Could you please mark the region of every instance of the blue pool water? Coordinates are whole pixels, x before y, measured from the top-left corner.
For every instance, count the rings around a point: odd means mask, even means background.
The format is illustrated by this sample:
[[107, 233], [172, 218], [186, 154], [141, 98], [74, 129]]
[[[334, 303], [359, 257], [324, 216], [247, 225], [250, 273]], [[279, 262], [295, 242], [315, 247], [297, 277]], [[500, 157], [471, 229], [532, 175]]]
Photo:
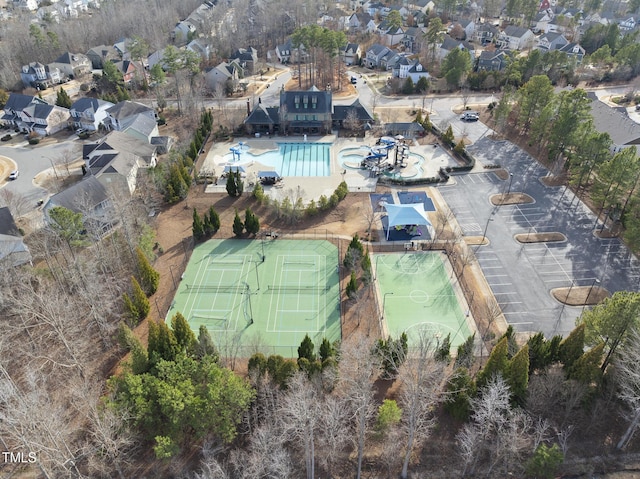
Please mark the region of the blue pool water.
[[[270, 151], [257, 155], [252, 154], [250, 150], [241, 153], [239, 165], [249, 160], [255, 161], [272, 168], [279, 173], [282, 177], [301, 176], [330, 176], [330, 157], [331, 143], [278, 143], [278, 150]], [[225, 155], [225, 160], [232, 161], [232, 154]]]

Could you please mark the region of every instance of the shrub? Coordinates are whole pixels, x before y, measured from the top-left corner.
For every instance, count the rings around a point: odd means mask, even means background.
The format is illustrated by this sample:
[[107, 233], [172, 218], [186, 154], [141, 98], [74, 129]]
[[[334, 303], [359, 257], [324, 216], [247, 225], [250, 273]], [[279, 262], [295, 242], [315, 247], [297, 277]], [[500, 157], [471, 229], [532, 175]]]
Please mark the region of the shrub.
[[40, 140], [40, 138], [30, 138], [28, 141], [28, 142], [30, 145], [34, 145], [39, 144]]

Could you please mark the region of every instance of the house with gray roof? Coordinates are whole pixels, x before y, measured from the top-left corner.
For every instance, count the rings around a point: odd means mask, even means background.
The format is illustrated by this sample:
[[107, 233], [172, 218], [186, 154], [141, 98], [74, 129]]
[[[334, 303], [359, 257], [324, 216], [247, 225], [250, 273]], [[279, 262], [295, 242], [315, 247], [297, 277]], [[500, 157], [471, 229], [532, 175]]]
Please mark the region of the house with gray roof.
[[143, 115], [154, 121], [157, 121], [157, 116], [154, 109], [144, 104], [127, 100], [118, 103], [106, 109], [107, 117], [104, 121], [105, 126], [109, 129], [118, 131], [122, 131], [127, 123], [132, 118], [138, 115]]
[[115, 105], [113, 103], [100, 99], [88, 97], [84, 97], [75, 101], [71, 106], [69, 110], [70, 114], [70, 122], [74, 129], [83, 129], [89, 131], [97, 131], [101, 125], [104, 125], [104, 121], [108, 116], [107, 110]]
[[405, 27], [404, 30], [404, 35], [400, 42], [405, 48], [405, 51], [413, 53], [419, 53], [421, 49], [422, 42], [422, 38], [424, 34], [422, 29], [418, 27]]
[[11, 93], [4, 109], [5, 113], [2, 118], [5, 123], [17, 127], [26, 132], [35, 132], [43, 136], [47, 136], [58, 132], [66, 128], [69, 115], [69, 110], [58, 106], [52, 105], [37, 97], [26, 95]]
[[608, 134], [612, 140], [612, 144], [611, 151], [614, 153], [626, 148], [633, 146], [640, 147], [640, 125], [629, 118], [624, 108], [613, 108], [602, 102], [592, 93], [587, 93], [591, 101], [591, 112], [595, 129], [600, 132]]
[[570, 59], [574, 61], [576, 65], [580, 65], [586, 53], [584, 48], [578, 44], [572, 42], [562, 46], [559, 50], [567, 55]]
[[569, 43], [563, 34], [554, 32], [550, 32], [542, 35], [537, 39], [537, 43], [536, 48], [544, 52], [547, 52], [553, 50], [558, 50]]
[[207, 68], [204, 71], [204, 76], [208, 90], [216, 92], [220, 91], [228, 94], [238, 90], [240, 83], [240, 79], [245, 76], [244, 71], [237, 61], [234, 60], [229, 62], [223, 62], [213, 67]]
[[438, 56], [441, 60], [445, 58], [449, 53], [455, 49], [459, 49], [468, 52], [472, 59], [476, 58], [475, 57], [475, 47], [470, 43], [466, 41], [462, 40], [457, 40], [448, 35], [444, 35], [443, 40], [438, 51]]
[[343, 57], [344, 62], [347, 66], [356, 65], [360, 63], [362, 52], [359, 44], [355, 43], [348, 43], [340, 49], [340, 53]]
[[32, 258], [27, 245], [24, 242], [21, 234], [8, 207], [0, 207], [0, 270], [6, 269], [28, 263], [30, 263]]
[[235, 60], [242, 68], [246, 75], [253, 75], [255, 72], [255, 68], [258, 63], [258, 57], [257, 50], [251, 46], [247, 48], [240, 48], [238, 49], [230, 55], [229, 60], [231, 61]]
[[251, 135], [255, 133], [264, 134], [273, 134], [279, 124], [279, 107], [265, 107], [260, 100], [257, 105], [250, 112], [244, 123], [247, 133]]
[[535, 40], [535, 36], [529, 29], [513, 25], [509, 25], [505, 29], [499, 36], [496, 42], [497, 46], [502, 49], [519, 50], [530, 48]]
[[387, 46], [377, 43], [371, 46], [366, 52], [366, 56], [364, 60], [366, 67], [371, 69], [378, 68], [382, 68], [382, 59], [386, 56], [390, 54], [391, 50]]
[[83, 145], [83, 158], [85, 162], [85, 171], [99, 180], [102, 184], [111, 186], [121, 193], [131, 194], [135, 191], [137, 180], [138, 170], [155, 166], [157, 162], [157, 152], [156, 147], [143, 140], [134, 137], [124, 132], [112, 132], [96, 143]]
[[361, 13], [356, 13], [352, 14], [349, 18], [348, 24], [348, 28], [353, 31], [372, 33], [376, 30], [377, 26], [371, 14], [363, 12]]
[[61, 71], [54, 66], [49, 65], [45, 65], [39, 62], [32, 62], [27, 65], [23, 65], [20, 74], [22, 82], [25, 87], [32, 87], [38, 89], [45, 89], [53, 85], [60, 84], [63, 79], [63, 75]]
[[303, 44], [298, 47], [294, 47], [290, 37], [284, 44], [277, 45], [275, 49], [275, 53], [278, 59], [282, 64], [296, 63], [305, 63], [307, 59], [308, 55]]
[[102, 69], [105, 62], [110, 61], [120, 61], [120, 56], [117, 50], [113, 46], [105, 45], [100, 45], [90, 49], [86, 54], [92, 64], [92, 69]]
[[118, 223], [118, 218], [113, 207], [112, 196], [119, 193], [111, 190], [110, 186], [106, 186], [98, 180], [95, 176], [89, 175], [81, 181], [50, 197], [43, 207], [45, 222], [51, 223], [49, 213], [53, 207], [63, 207], [69, 210], [83, 215], [83, 221], [88, 232], [96, 237], [101, 237], [113, 230]]
[[414, 59], [412, 60], [405, 56], [400, 59], [393, 70], [393, 76], [402, 79], [411, 78], [415, 85], [422, 77], [429, 79], [430, 76], [425, 67], [420, 63], [419, 59]]
[[472, 38], [476, 42], [482, 45], [493, 42], [499, 35], [499, 31], [497, 27], [489, 23], [483, 23], [476, 25]]
[[372, 114], [360, 103], [359, 99], [356, 99], [351, 105], [334, 105], [332, 120], [334, 128], [343, 128], [345, 122], [350, 118], [352, 118], [362, 127], [373, 124], [374, 118]]
[[502, 71], [508, 64], [511, 50], [502, 50], [488, 51], [486, 50], [481, 52], [478, 58], [476, 68], [477, 71]]
[[66, 52], [61, 55], [53, 62], [49, 64], [50, 68], [58, 68], [67, 78], [78, 78], [90, 73], [92, 68], [92, 62], [85, 54]]

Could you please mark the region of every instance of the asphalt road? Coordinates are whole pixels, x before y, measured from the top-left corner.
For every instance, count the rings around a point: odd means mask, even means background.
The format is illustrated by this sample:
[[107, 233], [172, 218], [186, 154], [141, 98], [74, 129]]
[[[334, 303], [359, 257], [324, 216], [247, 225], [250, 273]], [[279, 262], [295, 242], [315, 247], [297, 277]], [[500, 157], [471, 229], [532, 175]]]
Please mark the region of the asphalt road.
[[[600, 239], [593, 233], [596, 226], [595, 215], [569, 190], [562, 187], [547, 187], [539, 180], [549, 172], [516, 146], [506, 141], [497, 142], [484, 138], [468, 149], [483, 163], [499, 163], [514, 175], [507, 180], [501, 180], [492, 172], [455, 176], [456, 185], [441, 187], [440, 191], [454, 213], [465, 235], [480, 236], [485, 232], [490, 244], [475, 248], [476, 256], [488, 282], [509, 323], [518, 331], [541, 331], [548, 337], [557, 334], [565, 335], [572, 330], [583, 308], [564, 306], [551, 296], [551, 289], [563, 287], [600, 285], [612, 293], [619, 290], [637, 290], [640, 277], [640, 263], [618, 239]], [[551, 243], [521, 244], [513, 238], [517, 233], [562, 232], [567, 238], [567, 242]], [[508, 192], [510, 183], [510, 192], [525, 192], [536, 200], [533, 204], [494, 206], [489, 201], [490, 195]]]
[[[62, 157], [77, 159], [81, 154], [81, 144], [76, 135], [70, 135], [68, 140], [60, 143], [32, 146], [28, 145], [26, 141], [17, 146], [0, 146], [0, 155], [8, 157], [17, 163], [20, 174], [18, 179], [8, 182], [3, 188], [20, 195], [35, 206], [37, 201], [48, 197], [48, 192], [33, 183], [34, 178], [43, 171], [49, 169], [55, 164], [59, 164]], [[66, 154], [69, 149], [76, 153], [70, 156]]]

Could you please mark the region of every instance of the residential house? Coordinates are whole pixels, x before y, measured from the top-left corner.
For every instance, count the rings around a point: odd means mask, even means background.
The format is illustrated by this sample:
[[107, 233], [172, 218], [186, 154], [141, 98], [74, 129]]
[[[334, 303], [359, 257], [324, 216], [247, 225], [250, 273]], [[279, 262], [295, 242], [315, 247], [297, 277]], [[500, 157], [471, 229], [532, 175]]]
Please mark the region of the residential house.
[[544, 52], [547, 52], [553, 50], [558, 50], [569, 43], [563, 34], [550, 32], [542, 35], [537, 39], [537, 43], [536, 48]]
[[611, 151], [614, 153], [631, 146], [640, 147], [640, 125], [629, 118], [625, 110], [621, 111], [615, 108], [612, 108], [598, 99], [593, 93], [588, 93], [591, 100], [591, 114], [593, 118], [593, 123], [596, 130], [603, 133], [608, 133], [612, 141]]
[[443, 40], [441, 44], [438, 52], [438, 56], [441, 60], [445, 58], [449, 53], [455, 49], [460, 49], [469, 53], [472, 59], [476, 58], [475, 57], [475, 48], [472, 44], [467, 41], [453, 39], [450, 35], [444, 35]]
[[368, 13], [353, 13], [349, 18], [348, 26], [350, 30], [355, 31], [370, 33], [376, 32], [377, 26], [372, 16]]
[[100, 45], [90, 49], [86, 54], [91, 62], [94, 69], [102, 69], [105, 62], [110, 61], [119, 61], [120, 57], [117, 51], [113, 46], [104, 45]]
[[135, 77], [137, 69], [133, 61], [127, 60], [119, 61], [114, 63], [117, 69], [122, 75], [124, 84], [130, 83]]
[[127, 38], [121, 38], [115, 42], [113, 46], [118, 55], [120, 60], [131, 60], [130, 54], [128, 46], [134, 40]]
[[156, 147], [143, 140], [134, 137], [124, 132], [114, 131], [96, 143], [83, 145], [83, 158], [85, 162], [85, 171], [104, 185], [123, 193], [132, 194], [136, 189], [138, 170], [153, 167], [157, 164]]
[[404, 35], [400, 43], [404, 46], [406, 51], [413, 53], [419, 53], [421, 49], [423, 33], [423, 30], [418, 27], [405, 27], [404, 30]]
[[149, 70], [155, 66], [156, 64], [160, 63], [163, 69], [166, 70], [166, 66], [163, 61], [165, 53], [166, 47], [165, 49], [161, 49], [154, 52], [149, 55], [146, 60]]
[[425, 131], [423, 126], [418, 123], [414, 122], [395, 122], [391, 123], [384, 124], [384, 135], [394, 137], [400, 135], [404, 136], [406, 138], [414, 138], [423, 136]]
[[480, 53], [477, 62], [476, 71], [501, 71], [509, 64], [510, 50], [499, 50], [489, 51], [485, 50]]
[[134, 116], [143, 115], [154, 121], [157, 121], [157, 116], [154, 109], [141, 103], [130, 101], [122, 101], [106, 109], [107, 115], [104, 121], [105, 127], [110, 130], [123, 131]]
[[385, 4], [381, 2], [368, 2], [368, 5], [363, 5], [362, 10], [372, 17], [381, 16], [382, 11], [385, 7]]
[[389, 6], [385, 6], [380, 10], [380, 14], [381, 18], [386, 19], [391, 12], [392, 11], [396, 11], [400, 14], [401, 18], [406, 19], [410, 11], [405, 6], [399, 5], [391, 5]]
[[231, 62], [223, 62], [216, 66], [205, 69], [204, 74], [205, 79], [208, 89], [213, 92], [223, 92], [227, 94], [237, 91], [239, 84], [239, 80], [244, 77], [244, 72], [240, 65], [235, 60]]
[[206, 62], [210, 59], [211, 54], [211, 50], [209, 44], [203, 39], [198, 38], [193, 40], [187, 44], [186, 49], [191, 51], [195, 53], [200, 56], [202, 60]]
[[497, 27], [488, 23], [482, 23], [477, 25], [473, 34], [473, 40], [481, 45], [485, 45], [494, 41], [499, 37], [499, 31]]
[[159, 135], [157, 120], [153, 119], [146, 115], [139, 114], [125, 120], [120, 123], [121, 131], [135, 138], [142, 140], [149, 144], [151, 144], [153, 138]]
[[464, 39], [469, 40], [473, 39], [474, 34], [476, 25], [474, 21], [469, 19], [463, 19], [453, 24], [460, 26], [464, 32]]
[[46, 6], [40, 6], [37, 11], [36, 15], [40, 21], [50, 23], [60, 23], [60, 11], [56, 5], [48, 5]]
[[404, 29], [401, 27], [395, 27], [389, 26], [385, 19], [378, 27], [377, 32], [381, 37], [382, 41], [385, 45], [392, 46], [398, 44], [403, 39], [404, 35]]
[[180, 46], [185, 45], [195, 37], [197, 28], [192, 22], [188, 20], [184, 20], [177, 24], [173, 31], [173, 37], [175, 44]]
[[425, 15], [435, 10], [435, 3], [431, 0], [411, 0], [411, 6], [412, 8], [419, 11]]
[[92, 66], [92, 62], [86, 55], [78, 53], [76, 54], [70, 52], [66, 52], [58, 57], [54, 62], [50, 64], [50, 67], [58, 68], [67, 78], [78, 78], [90, 73]]
[[81, 12], [86, 12], [88, 9], [88, 5], [82, 0], [62, 0], [62, 13], [66, 16], [70, 18], [77, 18]]
[[69, 111], [65, 108], [52, 105], [37, 97], [26, 95], [11, 93], [7, 102], [4, 108], [5, 113], [2, 119], [5, 123], [19, 128], [24, 131], [29, 132], [34, 131], [40, 135], [45, 136], [56, 133], [67, 127], [67, 120], [69, 116]]
[[388, 47], [381, 44], [376, 43], [371, 46], [366, 52], [365, 61], [365, 66], [370, 69], [379, 68], [381, 67], [382, 60], [385, 55], [388, 55], [391, 51]]
[[550, 9], [541, 11], [535, 16], [532, 22], [532, 28], [534, 32], [538, 33], [540, 32], [545, 33], [549, 33], [549, 22], [555, 17]]
[[88, 97], [84, 97], [75, 101], [71, 106], [69, 110], [70, 114], [70, 122], [74, 129], [83, 129], [89, 131], [94, 131], [98, 130], [108, 116], [107, 110], [115, 105], [104, 100]]
[[619, 28], [621, 32], [625, 33], [633, 30], [639, 25], [640, 21], [640, 16], [636, 15], [633, 15], [622, 18], [619, 22]]
[[407, 57], [402, 57], [393, 69], [393, 76], [402, 79], [411, 78], [414, 84], [415, 84], [423, 77], [428, 79], [430, 76], [425, 67], [420, 63], [419, 59], [411, 60]]
[[291, 63], [294, 64], [299, 62], [304, 64], [307, 60], [308, 54], [303, 44], [298, 47], [294, 47], [291, 39], [289, 38], [284, 44], [276, 46], [275, 51], [277, 57], [281, 64], [287, 64]]
[[305, 91], [285, 91], [283, 88], [280, 93], [280, 107], [279, 111], [280, 121], [280, 129], [282, 133], [303, 134], [327, 134], [331, 132], [332, 122], [332, 95], [331, 91], [321, 91], [314, 86], [310, 89]]
[[21, 73], [21, 79], [24, 86], [29, 87], [33, 87], [39, 89], [45, 89], [52, 85], [58, 84], [62, 82], [62, 74], [59, 69], [37, 62], [33, 62], [26, 65], [22, 66]]
[[113, 230], [119, 221], [112, 202], [112, 197], [120, 192], [109, 192], [106, 186], [93, 176], [89, 176], [66, 189], [50, 197], [43, 207], [44, 221], [50, 224], [51, 220], [49, 215], [52, 208], [57, 207], [62, 207], [74, 212], [82, 214], [84, 223], [88, 232], [98, 239]]
[[499, 36], [496, 43], [499, 48], [514, 50], [522, 50], [530, 48], [535, 40], [535, 37], [531, 30], [513, 25], [509, 25], [505, 29]]
[[400, 53], [394, 50], [390, 50], [381, 57], [380, 62], [380, 68], [384, 70], [393, 70], [401, 59], [409, 54], [405, 53]]
[[576, 65], [580, 65], [585, 55], [585, 49], [576, 43], [568, 43], [558, 50], [565, 53], [568, 57], [574, 61]]
[[374, 122], [374, 118], [370, 112], [362, 105], [357, 98], [351, 105], [336, 105], [333, 109], [332, 121], [335, 128], [342, 128], [345, 126], [345, 122], [352, 118], [361, 126], [370, 125]]
[[256, 73], [255, 69], [258, 63], [258, 57], [257, 50], [251, 46], [247, 48], [240, 48], [230, 55], [229, 60], [238, 63], [245, 73], [245, 75], [252, 75]]
[[343, 57], [344, 63], [348, 66], [355, 65], [359, 65], [362, 53], [361, 50], [360, 45], [356, 43], [347, 43], [344, 47], [340, 49], [340, 52]]
[[18, 266], [31, 262], [31, 255], [27, 246], [24, 242], [21, 234], [8, 207], [0, 207], [0, 270]]

